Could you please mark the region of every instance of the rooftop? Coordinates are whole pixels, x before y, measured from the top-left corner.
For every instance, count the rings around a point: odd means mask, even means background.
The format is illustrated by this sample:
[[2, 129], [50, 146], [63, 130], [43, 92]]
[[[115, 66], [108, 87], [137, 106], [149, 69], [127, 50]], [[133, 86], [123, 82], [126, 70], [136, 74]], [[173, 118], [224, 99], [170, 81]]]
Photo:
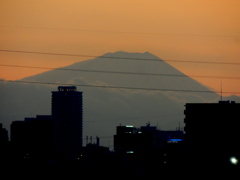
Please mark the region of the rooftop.
[[77, 91], [77, 87], [75, 86], [59, 86], [58, 89], [60, 91]]

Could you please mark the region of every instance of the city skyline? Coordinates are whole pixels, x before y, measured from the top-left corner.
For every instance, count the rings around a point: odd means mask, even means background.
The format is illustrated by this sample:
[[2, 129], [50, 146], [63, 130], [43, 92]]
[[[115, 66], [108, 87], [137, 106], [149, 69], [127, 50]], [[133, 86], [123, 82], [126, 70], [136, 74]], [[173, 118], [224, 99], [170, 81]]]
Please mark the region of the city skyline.
[[[182, 176], [186, 179], [192, 179], [192, 172], [200, 179], [216, 179], [215, 176], [239, 176], [238, 170], [240, 165], [238, 120], [240, 101], [240, 0], [196, 0], [164, 0], [158, 1], [136, 0], [103, 0], [93, 1], [63, 0], [19, 1], [9, 0], [0, 2], [0, 146], [0, 164], [4, 173], [7, 169], [13, 172], [8, 174], [28, 175], [44, 173], [63, 178], [61, 175], [76, 177], [85, 176], [91, 179], [108, 177], [112, 179], [116, 176], [120, 178], [140, 179], [145, 178], [176, 179]], [[217, 172], [211, 169], [216, 164]]]
[[[0, 111], [2, 122], [5, 127], [9, 127], [9, 123], [14, 119], [21, 119], [24, 117], [31, 117], [37, 114], [51, 114], [51, 95], [50, 91], [55, 91], [57, 86], [70, 84], [76, 85], [81, 92], [84, 92], [84, 121], [85, 129], [83, 132], [83, 137], [89, 136], [110, 137], [113, 133], [114, 127], [120, 124], [131, 124], [139, 127], [149, 121], [154, 125], [166, 130], [174, 130], [179, 123], [183, 124], [184, 114], [184, 103], [191, 102], [199, 102], [203, 103], [210, 102], [218, 102], [221, 98], [218, 94], [178, 70], [151, 53], [135, 53], [117, 52], [104, 55], [110, 58], [96, 58], [84, 62], [80, 62], [68, 67], [63, 70], [53, 70], [34, 76], [23, 79], [21, 83], [7, 82], [1, 81], [0, 86], [0, 93], [2, 100], [0, 103], [1, 108]], [[223, 100], [230, 100], [240, 102], [239, 96], [231, 96], [225, 97], [224, 88], [223, 86]], [[101, 141], [104, 145], [108, 145], [111, 139], [105, 138]], [[157, 59], [157, 61], [141, 60], [137, 59]], [[101, 73], [95, 72], [97, 68]], [[112, 59], [117, 56], [118, 60]], [[118, 73], [111, 73], [110, 70]], [[87, 70], [87, 72], [83, 71], [78, 70]], [[23, 83], [25, 81], [31, 83]], [[216, 81], [220, 79], [215, 78]]]
[[[7, 132], [0, 122], [0, 143], [2, 146], [0, 153], [1, 164], [4, 170], [10, 168], [13, 172], [17, 171], [25, 172], [27, 168], [31, 172], [51, 173], [52, 174], [58, 171], [57, 176], [66, 175], [71, 176], [75, 175], [93, 177], [106, 177], [110, 175], [104, 170], [111, 168], [111, 172], [120, 172], [119, 177], [152, 178], [157, 177], [173, 179], [178, 178], [192, 179], [194, 174], [194, 178], [201, 179], [203, 178], [214, 179], [221, 177], [229, 177], [234, 178], [239, 177], [238, 173], [239, 165], [238, 161], [240, 157], [238, 141], [239, 137], [238, 124], [240, 103], [233, 101], [220, 101], [217, 103], [186, 103], [184, 112], [185, 116], [184, 122], [185, 124], [184, 131], [181, 130], [180, 126], [174, 131], [159, 130], [156, 126], [151, 126], [149, 121], [145, 125], [138, 128], [131, 125], [123, 125], [116, 126], [116, 132], [114, 136], [114, 150], [112, 151], [108, 148], [100, 145], [100, 137], [94, 144], [90, 136], [90, 142], [79, 148], [76, 144], [72, 146], [73, 141], [83, 142], [77, 136], [83, 131], [81, 126], [70, 127], [76, 123], [74, 117], [78, 116], [77, 121], [81, 123], [81, 119], [77, 114], [82, 111], [81, 97], [81, 92], [77, 92], [75, 86], [59, 86], [58, 91], [52, 92], [52, 115], [37, 115], [36, 118], [27, 118], [23, 121], [13, 121], [11, 127], [11, 139], [6, 138]], [[57, 146], [57, 150], [64, 150], [65, 155], [56, 151], [55, 142], [60, 143], [56, 135], [61, 139], [61, 146]], [[206, 123], [200, 127], [198, 123], [204, 119]], [[89, 174], [92, 170], [97, 173]], [[78, 104], [77, 101], [81, 104], [80, 109]], [[67, 144], [63, 143], [66, 139]], [[60, 125], [64, 122], [64, 126]], [[76, 129], [79, 133], [75, 133]]]

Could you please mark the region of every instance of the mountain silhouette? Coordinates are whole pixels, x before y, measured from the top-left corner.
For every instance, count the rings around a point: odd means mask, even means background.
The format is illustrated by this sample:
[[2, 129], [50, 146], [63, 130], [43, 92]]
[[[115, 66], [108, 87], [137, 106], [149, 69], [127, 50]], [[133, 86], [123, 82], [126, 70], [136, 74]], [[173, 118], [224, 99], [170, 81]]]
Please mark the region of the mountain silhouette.
[[[64, 84], [73, 84], [77, 85], [78, 91], [83, 91], [83, 126], [84, 136], [99, 136], [103, 145], [112, 147], [113, 143], [113, 136], [116, 132], [116, 126], [130, 124], [137, 127], [144, 126], [149, 120], [152, 125], [162, 129], [175, 129], [180, 124], [183, 128], [184, 110], [184, 105], [189, 102], [193, 103], [216, 102], [220, 99], [218, 94], [214, 93], [207, 87], [194, 80], [151, 53], [138, 53], [116, 52], [114, 53], [107, 53], [102, 56], [73, 64], [72, 65], [52, 70], [46, 72], [22, 79], [26, 81], [31, 81]], [[38, 114], [51, 114], [51, 91], [57, 91], [57, 85], [30, 84], [5, 82], [0, 84], [0, 94], [5, 95], [1, 97], [0, 117], [8, 126], [11, 121], [24, 119], [24, 117], [33, 117]], [[85, 85], [127, 87], [140, 89], [114, 89], [82, 86]], [[141, 88], [162, 89], [158, 91], [142, 90]], [[110, 71], [119, 72], [126, 72], [124, 73], [106, 73]], [[103, 71], [102, 73], [96, 72], [88, 72], [91, 71]], [[145, 74], [163, 74], [161, 75], [147, 75]], [[208, 93], [204, 92], [193, 92], [196, 91], [208, 91]], [[166, 76], [166, 74], [173, 75], [175, 76]], [[139, 74], [128, 74], [130, 72]], [[188, 90], [183, 92], [178, 90]], [[234, 99], [239, 99], [236, 95]]]
[[[165, 89], [199, 91], [209, 91], [209, 89], [191, 78], [188, 77], [184, 74], [173, 67], [156, 56], [147, 52], [145, 53], [137, 53], [118, 52], [114, 53], [109, 53], [97, 58], [89, 60], [83, 62], [79, 62], [69, 66], [63, 68], [66, 69], [73, 69], [74, 71], [60, 71], [59, 69], [46, 72], [33, 76], [22, 79], [24, 80], [33, 81], [66, 83], [78, 81], [76, 80], [79, 79], [86, 81], [86, 83], [91, 84], [101, 84], [124, 87], [142, 88]], [[86, 72], [76, 71], [76, 70], [109, 71], [118, 72], [126, 72], [148, 74], [161, 74], [156, 76], [150, 75], [117, 74]], [[204, 95], [208, 97], [208, 93]], [[168, 75], [175, 75], [173, 76], [166, 76]]]

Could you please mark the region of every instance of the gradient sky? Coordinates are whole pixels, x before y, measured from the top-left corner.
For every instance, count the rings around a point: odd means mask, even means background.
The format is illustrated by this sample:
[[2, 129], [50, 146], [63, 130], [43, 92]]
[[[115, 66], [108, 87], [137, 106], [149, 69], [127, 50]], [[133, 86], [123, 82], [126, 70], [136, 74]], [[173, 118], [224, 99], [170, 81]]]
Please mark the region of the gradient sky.
[[[121, 51], [132, 52], [149, 52], [165, 60], [207, 61], [216, 62], [233, 62], [240, 63], [240, 0], [234, 0], [132, 0], [99, 0], [95, 1], [91, 0], [86, 1], [72, 0], [43, 0], [39, 1], [27, 0], [0, 0], [0, 50], [34, 51], [38, 52], [61, 53], [99, 56], [109, 52]], [[89, 59], [89, 58], [27, 54], [0, 52], [0, 64], [35, 66], [56, 68], [69, 65], [73, 63]], [[240, 65], [199, 64], [193, 63], [180, 63], [168, 62], [173, 66], [188, 75], [201, 75], [235, 77], [240, 77]], [[227, 91], [240, 92], [240, 79], [226, 79], [194, 78], [203, 84], [219, 92], [221, 81], [223, 86], [223, 91]], [[37, 69], [17, 68], [0, 66], [0, 79], [14, 80], [40, 73], [45, 70]]]

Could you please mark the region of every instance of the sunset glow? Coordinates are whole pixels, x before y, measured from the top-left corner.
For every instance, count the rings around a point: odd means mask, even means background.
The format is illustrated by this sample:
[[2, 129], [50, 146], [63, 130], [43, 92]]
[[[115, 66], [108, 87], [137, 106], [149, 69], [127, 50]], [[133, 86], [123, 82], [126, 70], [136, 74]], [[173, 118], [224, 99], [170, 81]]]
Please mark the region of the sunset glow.
[[[164, 60], [200, 61], [203, 62], [227, 62], [240, 63], [240, 0], [214, 0], [210, 1], [206, 0], [199, 1], [185, 0], [178, 1], [174, 0], [151, 1], [141, 0], [135, 1], [117, 0], [79, 1], [75, 0], [65, 1], [46, 0], [36, 1], [28, 1], [26, 0], [18, 1], [9, 0], [0, 2], [0, 50], [9, 50], [36, 52], [71, 54], [95, 56], [100, 56], [106, 53], [119, 51], [134, 52], [149, 52]], [[201, 83], [217, 91], [221, 90], [221, 83], [223, 91], [230, 92], [240, 92], [240, 65], [226, 64], [202, 63], [167, 62], [187, 75], [191, 76]], [[66, 66], [81, 61], [92, 59], [87, 57], [78, 57], [43, 55], [5, 52], [0, 51], [0, 65], [17, 65], [56, 68]], [[47, 71], [43, 69], [29, 68], [23, 68], [0, 66], [0, 79], [15, 80]], [[195, 75], [225, 77], [223, 78], [196, 78]], [[239, 79], [226, 79], [226, 77], [239, 77]]]

